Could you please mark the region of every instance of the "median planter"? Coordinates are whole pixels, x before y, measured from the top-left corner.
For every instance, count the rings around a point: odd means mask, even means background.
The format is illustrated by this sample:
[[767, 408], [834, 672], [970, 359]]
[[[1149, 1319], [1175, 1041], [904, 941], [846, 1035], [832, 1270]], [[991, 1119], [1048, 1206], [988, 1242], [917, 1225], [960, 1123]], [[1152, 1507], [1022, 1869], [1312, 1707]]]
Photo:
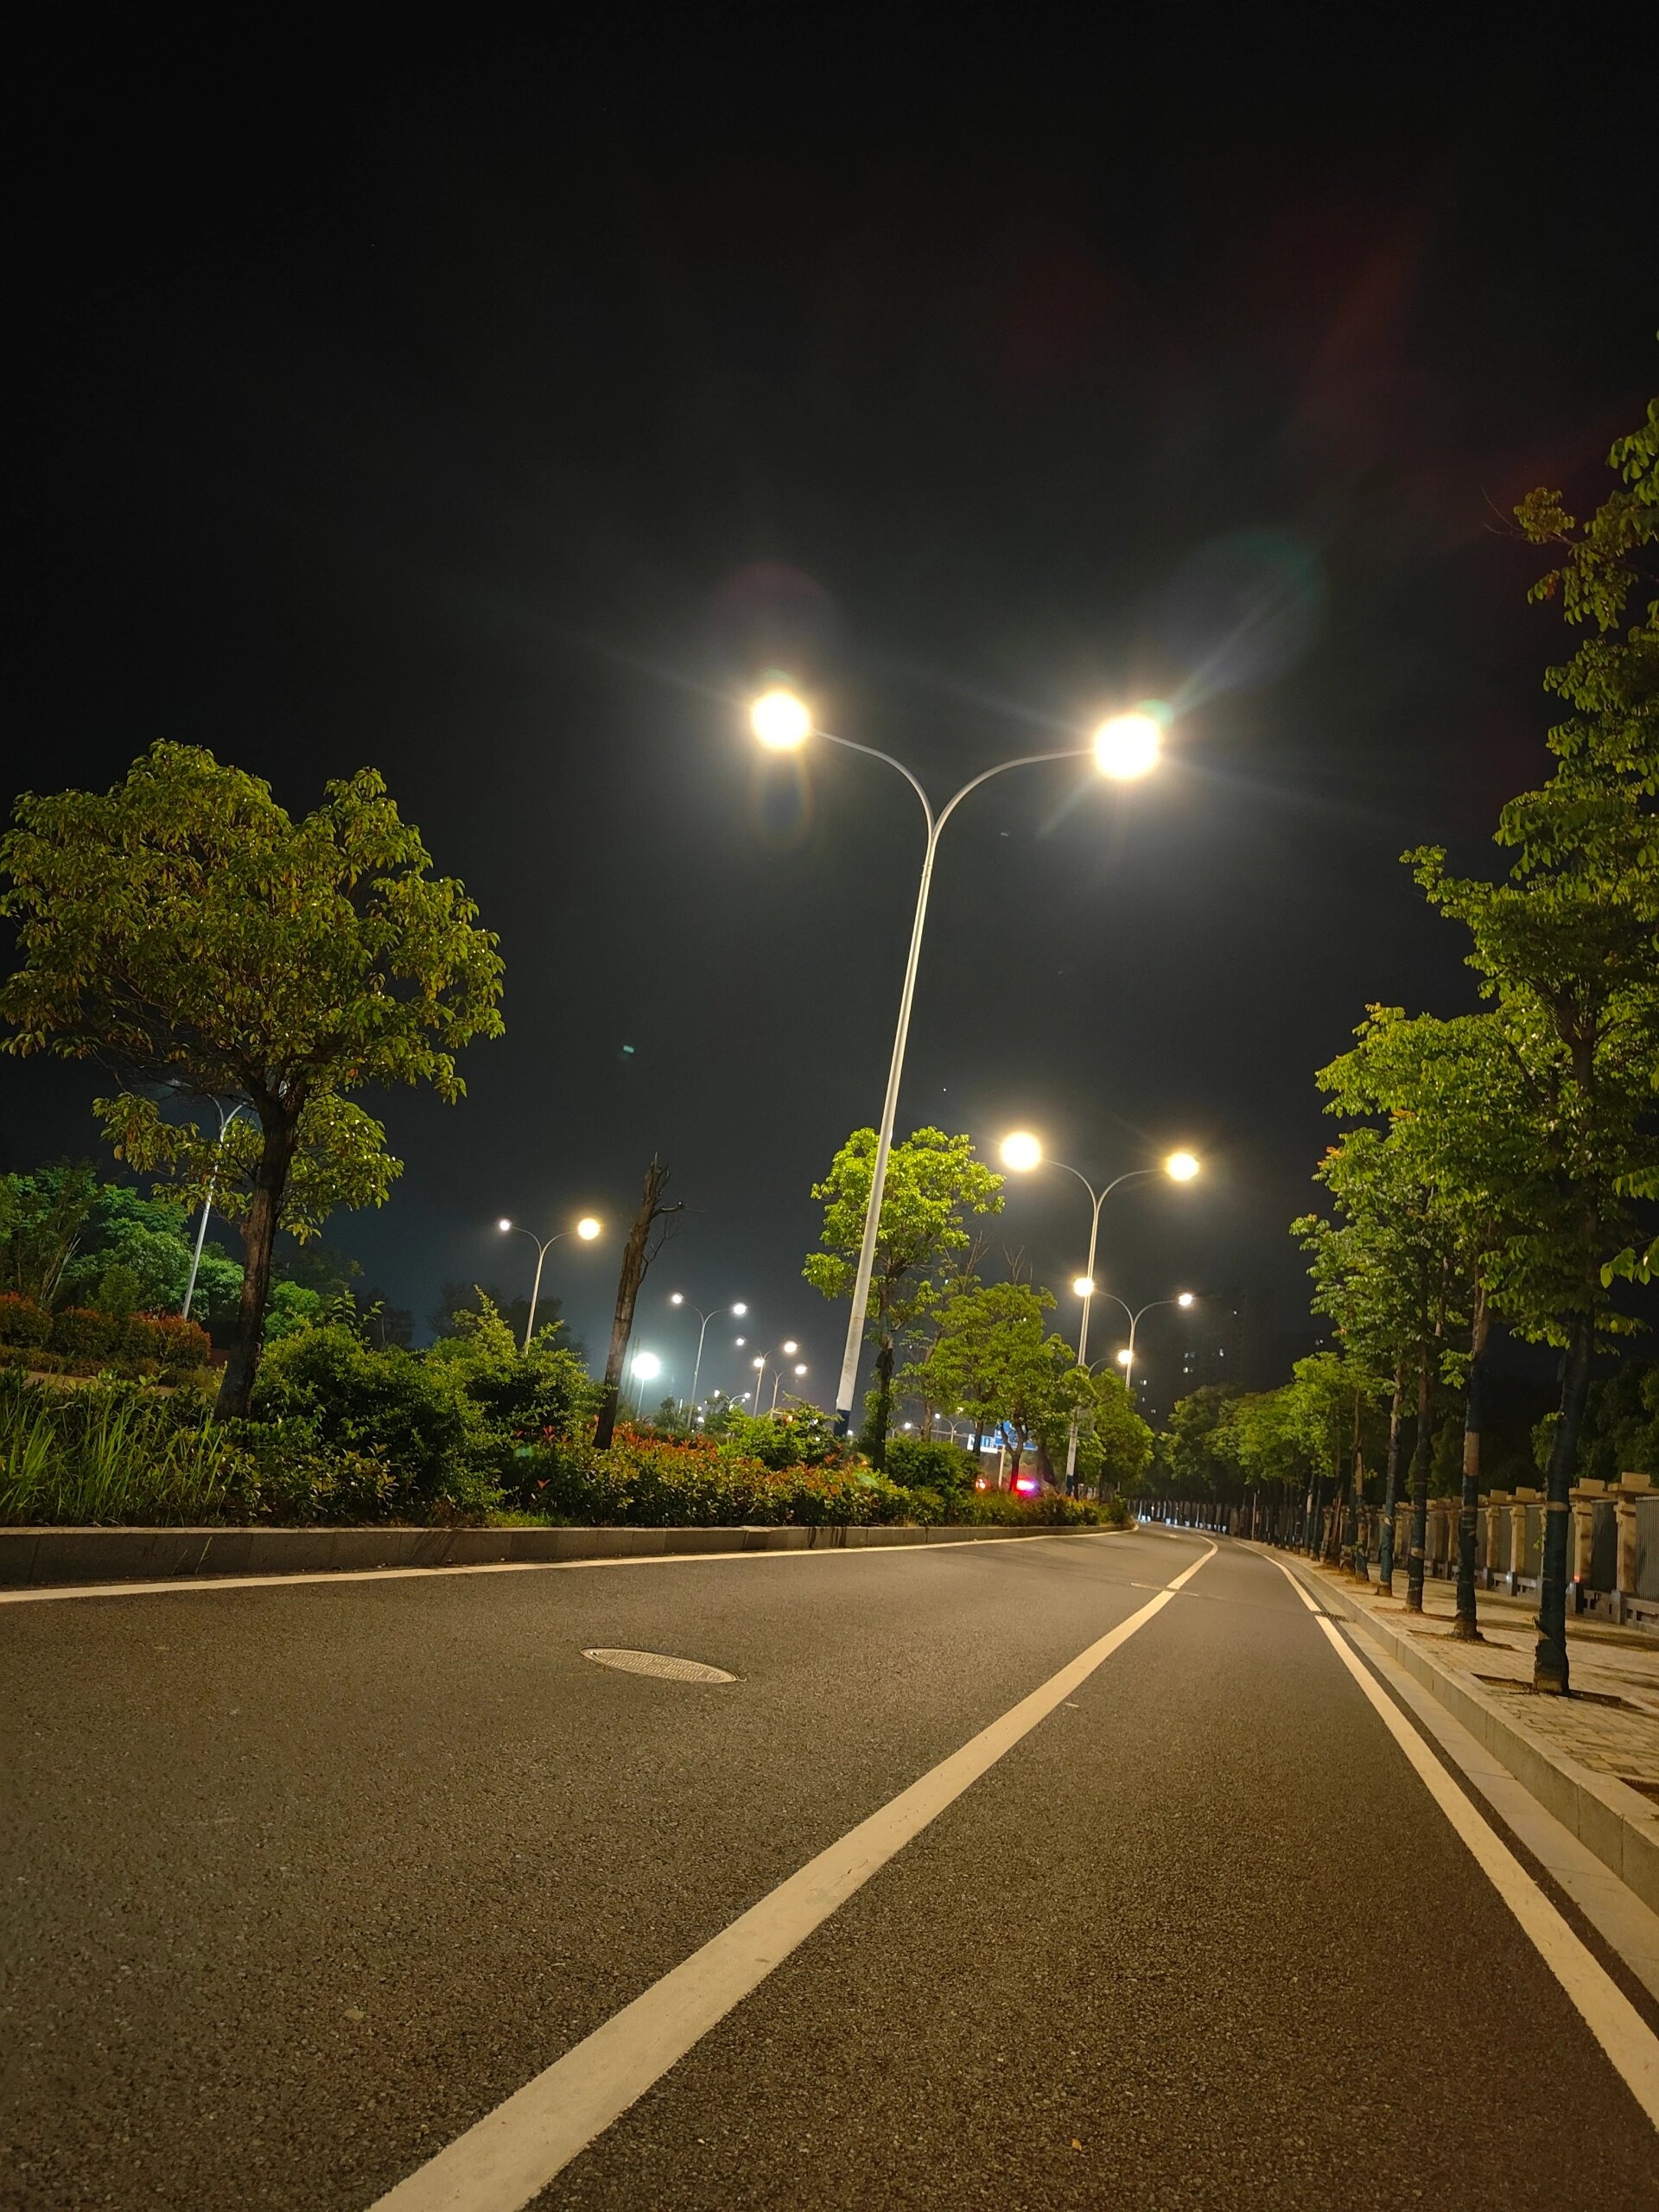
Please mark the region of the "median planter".
[[886, 1548], [931, 1544], [1092, 1538], [1123, 1533], [1110, 1529], [962, 1525], [934, 1526], [824, 1523], [765, 1526], [486, 1528], [12, 1528], [0, 1529], [0, 1588], [14, 1591], [80, 1586], [218, 1580], [286, 1575], [545, 1564], [575, 1560], [852, 1548]]

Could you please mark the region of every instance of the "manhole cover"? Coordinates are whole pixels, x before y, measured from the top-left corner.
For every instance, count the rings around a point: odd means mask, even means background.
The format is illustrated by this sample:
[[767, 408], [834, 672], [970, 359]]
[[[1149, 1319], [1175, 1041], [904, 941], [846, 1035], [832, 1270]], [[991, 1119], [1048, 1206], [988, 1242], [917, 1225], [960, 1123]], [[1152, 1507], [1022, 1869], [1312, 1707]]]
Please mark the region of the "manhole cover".
[[717, 1668], [695, 1661], [652, 1652], [620, 1649], [596, 1648], [585, 1649], [582, 1656], [600, 1664], [624, 1671], [671, 1680], [724, 1685], [734, 1681], [738, 1677]]

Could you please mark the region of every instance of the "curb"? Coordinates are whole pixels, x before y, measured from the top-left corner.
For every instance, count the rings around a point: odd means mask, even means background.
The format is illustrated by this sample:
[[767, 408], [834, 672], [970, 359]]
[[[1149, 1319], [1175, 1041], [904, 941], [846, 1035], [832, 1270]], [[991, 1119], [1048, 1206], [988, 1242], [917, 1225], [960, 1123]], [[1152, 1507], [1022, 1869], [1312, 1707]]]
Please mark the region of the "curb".
[[699, 1554], [896, 1547], [1116, 1533], [1105, 1528], [818, 1525], [474, 1529], [277, 1528], [149, 1529], [41, 1528], [0, 1529], [0, 1588], [418, 1568]]
[[1304, 1587], [1359, 1627], [1474, 1736], [1539, 1802], [1654, 1911], [1659, 1914], [1659, 1812], [1640, 1793], [1553, 1750], [1548, 1751], [1518, 1728], [1497, 1700], [1439, 1666], [1414, 1639], [1399, 1633], [1357, 1605], [1332, 1580], [1311, 1575], [1299, 1561], [1286, 1561]]

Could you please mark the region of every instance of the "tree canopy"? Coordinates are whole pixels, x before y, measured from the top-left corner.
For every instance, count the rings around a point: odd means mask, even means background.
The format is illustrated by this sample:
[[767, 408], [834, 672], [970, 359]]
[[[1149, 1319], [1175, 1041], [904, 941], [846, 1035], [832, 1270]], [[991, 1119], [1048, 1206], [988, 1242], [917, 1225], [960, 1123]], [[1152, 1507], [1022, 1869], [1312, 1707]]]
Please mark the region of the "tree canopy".
[[[451, 1102], [464, 1091], [454, 1055], [472, 1038], [500, 1033], [501, 958], [459, 882], [431, 875], [429, 853], [372, 770], [327, 784], [321, 807], [296, 820], [276, 802], [267, 784], [196, 747], [158, 742], [111, 791], [22, 795], [0, 850], [0, 911], [17, 923], [20, 965], [0, 988], [9, 1051], [94, 1058], [116, 1068], [122, 1087], [97, 1107], [119, 1158], [197, 1198], [214, 1181], [217, 1204], [241, 1222], [245, 1265], [237, 1335], [220, 1395], [220, 1411], [245, 1412], [251, 1391], [277, 1227], [309, 1236], [334, 1205], [383, 1202], [397, 1170], [379, 1123], [350, 1095], [370, 1084], [424, 1084]], [[245, 1101], [221, 1146], [194, 1124], [165, 1118], [156, 1085], [192, 1098]]]

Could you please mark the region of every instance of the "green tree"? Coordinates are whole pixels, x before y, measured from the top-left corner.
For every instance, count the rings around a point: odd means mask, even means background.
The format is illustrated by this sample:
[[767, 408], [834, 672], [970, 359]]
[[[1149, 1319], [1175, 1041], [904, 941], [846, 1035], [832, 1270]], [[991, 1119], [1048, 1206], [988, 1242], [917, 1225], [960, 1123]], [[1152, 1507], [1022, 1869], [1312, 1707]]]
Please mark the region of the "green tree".
[[[895, 1366], [902, 1345], [938, 1300], [960, 1256], [972, 1249], [969, 1219], [1001, 1211], [1002, 1179], [977, 1160], [968, 1135], [950, 1136], [931, 1127], [919, 1129], [890, 1152], [864, 1326], [877, 1352], [874, 1402], [867, 1433], [869, 1457], [880, 1468], [892, 1413]], [[819, 1251], [809, 1255], [803, 1271], [807, 1281], [829, 1299], [849, 1298], [854, 1287], [877, 1148], [874, 1130], [855, 1130], [837, 1153], [827, 1177], [811, 1190], [826, 1208]], [[946, 1392], [931, 1393], [934, 1404], [947, 1402]]]
[[1172, 1406], [1160, 1444], [1160, 1458], [1177, 1496], [1183, 1498], [1219, 1498], [1239, 1465], [1230, 1437], [1235, 1394], [1220, 1386], [1208, 1385], [1189, 1394]]
[[92, 1163], [64, 1161], [27, 1174], [10, 1173], [0, 1178], [0, 1290], [25, 1296], [43, 1306], [53, 1303], [65, 1286], [64, 1277], [86, 1234], [99, 1191]]
[[1431, 901], [1470, 933], [1469, 961], [1495, 1011], [1547, 1166], [1537, 1185], [1544, 1194], [1526, 1229], [1508, 1240], [1491, 1284], [1493, 1300], [1516, 1332], [1565, 1350], [1562, 1397], [1550, 1456], [1534, 1677], [1536, 1689], [1564, 1694], [1569, 1687], [1565, 1624], [1568, 1502], [1598, 1329], [1623, 1325], [1608, 1304], [1608, 1285], [1634, 1258], [1630, 1195], [1653, 1190], [1659, 1171], [1651, 1116], [1659, 1039], [1659, 597], [1648, 601], [1643, 618], [1621, 632], [1630, 591], [1654, 576], [1651, 550], [1659, 537], [1659, 402], [1643, 427], [1609, 454], [1620, 486], [1585, 523], [1569, 515], [1557, 493], [1536, 490], [1516, 511], [1529, 537], [1560, 549], [1560, 563], [1534, 587], [1534, 597], [1560, 597], [1568, 621], [1593, 626], [1568, 662], [1548, 671], [1545, 683], [1570, 709], [1548, 736], [1556, 770], [1543, 787], [1511, 801], [1501, 815], [1496, 839], [1515, 856], [1500, 881], [1451, 877], [1439, 848], [1407, 855]]
[[1128, 1495], [1138, 1488], [1156, 1448], [1154, 1433], [1138, 1411], [1128, 1385], [1114, 1368], [1103, 1364], [1095, 1370], [1071, 1363], [1068, 1373], [1064, 1368], [1055, 1412], [1039, 1430], [1039, 1440], [1052, 1464], [1064, 1464], [1071, 1417], [1077, 1419], [1077, 1474], [1103, 1498], [1114, 1491]]
[[[454, 1055], [471, 1038], [499, 1034], [502, 961], [460, 884], [431, 876], [428, 852], [371, 770], [328, 785], [321, 807], [296, 822], [276, 803], [267, 785], [196, 747], [157, 743], [111, 791], [22, 796], [0, 852], [10, 880], [0, 909], [17, 924], [21, 964], [0, 989], [0, 1012], [15, 1026], [8, 1050], [102, 1059], [123, 1071], [124, 1088], [97, 1108], [118, 1155], [200, 1202], [217, 1166], [216, 1204], [240, 1224], [245, 1263], [237, 1327], [219, 1399], [220, 1414], [245, 1413], [251, 1401], [278, 1226], [308, 1236], [334, 1205], [383, 1202], [397, 1169], [379, 1125], [350, 1095], [367, 1084], [427, 1084], [448, 1101], [463, 1094]], [[219, 1147], [193, 1125], [169, 1123], [136, 1083], [160, 1079], [196, 1098], [238, 1096], [251, 1104]]]

